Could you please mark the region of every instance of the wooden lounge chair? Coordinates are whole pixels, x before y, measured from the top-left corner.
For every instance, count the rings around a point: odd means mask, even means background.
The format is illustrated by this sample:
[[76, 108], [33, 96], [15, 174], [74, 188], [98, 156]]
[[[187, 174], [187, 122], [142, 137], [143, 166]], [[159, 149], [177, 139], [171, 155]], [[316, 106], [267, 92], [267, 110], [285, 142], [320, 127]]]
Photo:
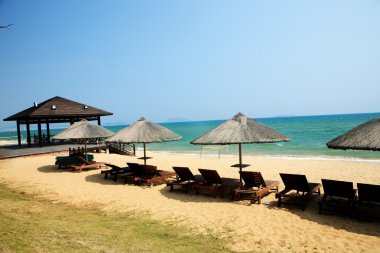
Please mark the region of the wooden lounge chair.
[[357, 183], [358, 191], [358, 204], [355, 210], [355, 217], [361, 220], [365, 220], [370, 221], [374, 219], [380, 220], [380, 185], [365, 184], [361, 183]]
[[178, 186], [185, 190], [186, 194], [190, 190], [195, 183], [200, 183], [203, 179], [201, 175], [196, 175], [194, 176], [190, 169], [187, 167], [173, 167], [173, 169], [176, 173], [176, 179], [171, 181], [167, 181], [167, 186], [170, 186], [170, 191], [173, 191], [174, 186]]
[[241, 186], [239, 179], [229, 178], [221, 178], [216, 170], [200, 169], [199, 170], [203, 178], [203, 182], [194, 184], [193, 187], [196, 191], [196, 194], [199, 194], [200, 191], [204, 191], [208, 192], [211, 196], [216, 197], [219, 192], [221, 197], [224, 197], [225, 192], [228, 192], [228, 194], [232, 195], [234, 190], [235, 189], [240, 186]]
[[260, 205], [262, 197], [266, 196], [272, 192], [278, 192], [279, 181], [268, 181], [264, 180], [260, 172], [244, 171], [240, 171], [240, 174], [244, 183], [244, 185], [236, 189], [233, 197], [237, 200], [244, 199], [251, 200], [251, 203], [257, 201]]
[[[94, 158], [95, 157], [91, 154], [71, 154], [68, 156], [57, 156], [56, 159], [55, 165], [58, 165], [58, 168], [68, 167], [72, 165], [79, 165], [83, 164], [83, 159], [88, 161], [88, 162], [92, 162]], [[82, 158], [82, 159], [79, 159], [79, 157]]]
[[73, 165], [67, 166], [77, 172], [82, 172], [83, 170], [96, 169], [103, 167], [107, 166], [106, 165], [104, 162], [88, 161], [84, 158], [80, 156], [76, 158], [83, 163], [79, 165]]
[[341, 181], [325, 179], [322, 179], [322, 183], [324, 191], [323, 199], [319, 203], [319, 213], [322, 215], [323, 211], [331, 213], [343, 213], [347, 214], [351, 216], [353, 211], [354, 206], [356, 199], [356, 189], [354, 189], [352, 182]]
[[157, 166], [147, 165], [139, 165], [141, 172], [136, 181], [140, 183], [149, 185], [151, 186], [160, 184], [164, 183], [167, 179], [172, 178], [176, 176], [176, 173], [174, 172], [162, 170], [157, 170]]
[[142, 166], [142, 165], [137, 163], [133, 163], [127, 162], [128, 168], [130, 168], [131, 172], [131, 173], [124, 175], [121, 176], [124, 177], [124, 183], [131, 183], [135, 184], [139, 183], [140, 179], [140, 178], [142, 175], [142, 171], [140, 166]]
[[[285, 189], [275, 195], [278, 200], [278, 207], [280, 207], [284, 197], [288, 200], [283, 204], [291, 204], [300, 205], [304, 211], [307, 203], [314, 194], [320, 195], [320, 191], [321, 183], [309, 183], [307, 180], [305, 175], [292, 174], [288, 174], [280, 173], [280, 175], [285, 186]], [[296, 191], [296, 193], [288, 193], [292, 191]]]
[[117, 181], [119, 175], [123, 175], [124, 176], [128, 175], [132, 175], [133, 173], [132, 169], [128, 167], [120, 167], [112, 164], [106, 163], [105, 165], [108, 167], [112, 168], [110, 169], [101, 171], [101, 174], [105, 174], [104, 179], [107, 179], [108, 177], [112, 177], [114, 181]]

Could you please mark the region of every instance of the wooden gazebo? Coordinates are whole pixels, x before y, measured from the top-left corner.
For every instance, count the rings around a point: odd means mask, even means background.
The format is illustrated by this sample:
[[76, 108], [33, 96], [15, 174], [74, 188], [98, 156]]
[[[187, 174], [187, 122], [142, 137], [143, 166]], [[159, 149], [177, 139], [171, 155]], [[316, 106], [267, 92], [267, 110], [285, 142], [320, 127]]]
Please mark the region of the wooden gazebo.
[[38, 124], [38, 142], [41, 147], [42, 144], [42, 124], [46, 124], [47, 138], [47, 142], [50, 143], [50, 129], [49, 124], [54, 123], [68, 123], [72, 124], [83, 119], [90, 121], [93, 120], [97, 120], [98, 125], [101, 125], [101, 116], [105, 116], [112, 115], [112, 113], [87, 105], [56, 96], [39, 104], [34, 103], [34, 106], [13, 115], [3, 120], [6, 121], [16, 121], [17, 123], [18, 145], [21, 146], [21, 138], [20, 125], [25, 123], [27, 134], [27, 141], [29, 148], [31, 144], [30, 124]]

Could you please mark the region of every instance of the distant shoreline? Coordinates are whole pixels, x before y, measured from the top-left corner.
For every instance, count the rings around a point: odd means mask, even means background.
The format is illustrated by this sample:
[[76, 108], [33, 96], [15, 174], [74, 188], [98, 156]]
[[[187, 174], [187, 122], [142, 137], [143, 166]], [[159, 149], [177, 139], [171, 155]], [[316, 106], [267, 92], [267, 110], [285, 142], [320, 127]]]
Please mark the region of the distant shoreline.
[[[250, 117], [251, 119], [260, 120], [287, 118], [300, 118], [321, 117], [327, 117], [342, 116], [363, 115], [380, 114], [380, 112], [368, 112], [364, 113], [354, 113], [336, 114], [332, 114], [310, 115], [282, 115], [266, 117]], [[158, 124], [162, 124], [164, 125], [168, 124], [185, 123], [194, 123], [210, 121], [212, 122], [217, 121], [222, 121], [227, 120], [227, 118], [226, 119], [222, 119], [200, 120], [196, 120], [174, 121], [168, 121], [158, 122]], [[127, 126], [131, 124], [132, 123], [128, 123], [120, 124], [120, 122], [116, 122], [118, 123], [109, 123], [101, 124], [105, 127], [112, 127]], [[0, 132], [1, 133], [16, 132], [16, 128], [14, 127], [12, 128], [6, 129], [2, 129]], [[50, 129], [53, 130], [61, 130], [66, 128], [64, 127], [58, 127], [56, 128], [54, 127]], [[38, 129], [31, 128], [32, 132]], [[25, 130], [20, 131], [24, 133]]]

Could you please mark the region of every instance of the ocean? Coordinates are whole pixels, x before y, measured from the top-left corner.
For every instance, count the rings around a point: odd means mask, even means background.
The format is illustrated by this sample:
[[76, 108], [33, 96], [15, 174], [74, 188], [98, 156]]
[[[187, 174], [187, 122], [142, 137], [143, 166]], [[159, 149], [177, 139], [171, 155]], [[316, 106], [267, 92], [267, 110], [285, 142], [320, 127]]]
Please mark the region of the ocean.
[[[366, 114], [356, 114], [313, 116], [284, 117], [264, 118], [254, 119], [260, 122], [291, 138], [291, 142], [286, 142], [266, 144], [247, 144], [243, 145], [243, 153], [250, 155], [279, 156], [283, 156], [299, 158], [306, 157], [311, 157], [324, 159], [341, 158], [366, 159], [380, 159], [380, 152], [373, 151], [335, 150], [327, 148], [325, 144], [332, 139], [341, 134], [371, 119], [380, 117], [380, 113], [370, 113]], [[147, 145], [147, 149], [151, 151], [169, 152], [189, 154], [199, 154], [214, 155], [233, 155], [237, 155], [237, 145], [231, 145], [218, 149], [211, 149], [204, 146], [193, 145], [189, 142], [200, 136], [226, 120], [214, 120], [212, 121], [182, 122], [174, 123], [162, 123], [162, 125], [184, 137], [180, 141], [174, 142], [151, 144]], [[0, 141], [17, 141], [17, 132], [0, 132]], [[118, 126], [105, 126], [110, 130], [116, 132], [127, 126], [120, 125]], [[51, 134], [58, 133], [62, 129], [52, 129]], [[26, 132], [22, 130], [22, 134], [24, 141], [26, 138]], [[32, 130], [32, 135], [37, 134], [37, 130]]]

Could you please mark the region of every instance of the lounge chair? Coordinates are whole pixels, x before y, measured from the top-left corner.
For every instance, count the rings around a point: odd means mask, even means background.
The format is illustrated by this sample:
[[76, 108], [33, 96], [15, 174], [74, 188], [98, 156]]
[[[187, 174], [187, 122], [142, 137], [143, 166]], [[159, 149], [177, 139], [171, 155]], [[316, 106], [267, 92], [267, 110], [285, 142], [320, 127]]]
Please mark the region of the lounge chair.
[[57, 156], [56, 159], [55, 165], [58, 165], [59, 168], [68, 167], [71, 165], [79, 165], [83, 164], [83, 160], [78, 158], [80, 157], [89, 162], [92, 162], [94, 158], [94, 156], [90, 154], [71, 154], [68, 156]]
[[200, 183], [203, 179], [201, 175], [196, 175], [194, 176], [190, 169], [187, 167], [173, 167], [173, 169], [176, 173], [176, 178], [175, 180], [167, 181], [167, 186], [170, 186], [170, 191], [173, 191], [174, 186], [178, 186], [185, 190], [186, 194], [190, 190], [195, 183]]
[[266, 196], [272, 192], [278, 192], [279, 181], [268, 181], [264, 180], [260, 172], [244, 171], [240, 171], [240, 174], [244, 183], [244, 185], [236, 189], [235, 190], [233, 198], [237, 200], [244, 199], [251, 200], [251, 203], [257, 201], [260, 205], [262, 197]]
[[[307, 180], [305, 175], [292, 174], [288, 174], [280, 173], [280, 175], [285, 186], [285, 189], [275, 195], [278, 200], [278, 207], [280, 207], [284, 197], [288, 200], [283, 204], [291, 204], [300, 205], [303, 211], [305, 210], [307, 203], [314, 194], [320, 195], [320, 191], [321, 183], [309, 183]], [[292, 191], [296, 191], [296, 193], [287, 194]]]
[[211, 196], [216, 197], [219, 192], [221, 197], [224, 197], [225, 192], [228, 192], [228, 194], [232, 195], [234, 190], [235, 189], [240, 186], [241, 186], [239, 179], [229, 178], [221, 178], [216, 170], [200, 169], [199, 170], [203, 178], [203, 182], [194, 184], [193, 187], [196, 191], [196, 194], [199, 194], [200, 191], [207, 191]]
[[142, 173], [141, 166], [143, 165], [136, 163], [130, 163], [128, 162], [127, 164], [131, 171], [131, 173], [121, 176], [124, 177], [124, 183], [131, 183], [135, 184], [139, 183], [140, 179], [141, 175], [142, 177]]
[[357, 184], [358, 190], [358, 204], [356, 208], [355, 209], [355, 217], [361, 220], [369, 220], [369, 221], [373, 219], [379, 220], [380, 218], [380, 185], [376, 185], [359, 183]]
[[105, 174], [104, 179], [106, 179], [110, 176], [111, 178], [112, 176], [114, 181], [117, 181], [119, 175], [123, 175], [124, 176], [133, 174], [133, 170], [129, 167], [120, 167], [112, 164], [106, 163], [105, 165], [108, 167], [112, 168], [110, 169], [101, 171], [101, 174]]
[[136, 177], [135, 181], [139, 183], [146, 184], [151, 186], [160, 184], [164, 183], [167, 179], [172, 178], [176, 176], [176, 173], [174, 172], [162, 170], [157, 170], [157, 166], [147, 165], [139, 165], [141, 171], [139, 175]]
[[81, 164], [77, 165], [69, 165], [68, 167], [72, 169], [77, 172], [82, 172], [83, 170], [96, 169], [103, 167], [107, 166], [106, 165], [104, 162], [88, 161], [84, 158], [80, 156], [78, 156], [77, 158], [80, 162], [81, 160]]
[[324, 191], [323, 199], [319, 203], [319, 213], [322, 215], [323, 211], [331, 213], [331, 212], [336, 213], [343, 213], [347, 214], [351, 216], [352, 214], [356, 199], [356, 189], [354, 189], [352, 182], [340, 181], [326, 179], [322, 179], [322, 183]]

